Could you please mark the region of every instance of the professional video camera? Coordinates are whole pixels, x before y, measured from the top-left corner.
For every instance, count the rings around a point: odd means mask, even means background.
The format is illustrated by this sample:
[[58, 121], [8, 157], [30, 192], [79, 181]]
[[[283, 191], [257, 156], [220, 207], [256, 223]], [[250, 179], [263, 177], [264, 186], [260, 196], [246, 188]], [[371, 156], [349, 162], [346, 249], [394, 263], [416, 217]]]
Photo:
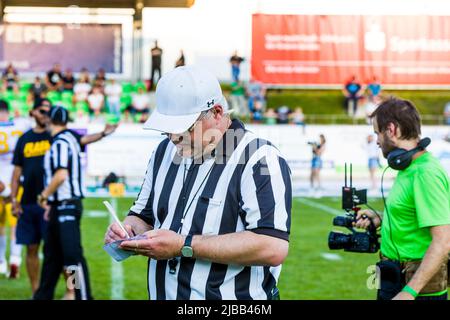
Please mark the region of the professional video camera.
[[353, 222], [356, 222], [356, 217], [361, 205], [367, 204], [367, 189], [359, 190], [352, 187], [352, 166], [350, 163], [350, 187], [347, 186], [347, 164], [345, 164], [345, 185], [342, 189], [342, 209], [347, 212], [346, 216], [338, 216], [333, 219], [333, 225], [348, 228], [353, 233], [347, 234], [340, 232], [330, 232], [328, 239], [328, 245], [331, 250], [343, 249], [349, 252], [374, 253], [378, 251], [380, 247], [379, 240], [379, 236], [375, 227], [372, 221], [368, 230], [361, 232], [356, 231], [353, 227]]

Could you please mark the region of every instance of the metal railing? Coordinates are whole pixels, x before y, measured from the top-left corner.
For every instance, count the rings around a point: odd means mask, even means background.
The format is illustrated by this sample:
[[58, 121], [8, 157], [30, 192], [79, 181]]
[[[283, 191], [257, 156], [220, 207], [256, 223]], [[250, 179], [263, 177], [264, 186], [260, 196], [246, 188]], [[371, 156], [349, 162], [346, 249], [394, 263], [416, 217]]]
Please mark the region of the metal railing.
[[[361, 118], [351, 117], [347, 115], [341, 114], [309, 114], [305, 116], [305, 122], [308, 124], [355, 124], [353, 125], [360, 124], [369, 124], [366, 118]], [[445, 117], [437, 115], [422, 115], [422, 124], [427, 125], [445, 125]]]

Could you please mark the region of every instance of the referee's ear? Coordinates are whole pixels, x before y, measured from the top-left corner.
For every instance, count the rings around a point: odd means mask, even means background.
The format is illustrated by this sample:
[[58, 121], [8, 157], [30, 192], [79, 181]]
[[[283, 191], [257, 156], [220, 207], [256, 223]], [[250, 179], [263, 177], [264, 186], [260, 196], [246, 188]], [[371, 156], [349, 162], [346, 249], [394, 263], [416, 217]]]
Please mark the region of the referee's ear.
[[223, 107], [220, 105], [218, 104], [214, 106], [211, 111], [212, 111], [213, 114], [215, 118], [216, 118], [218, 114], [220, 114], [222, 118], [223, 117], [224, 111], [223, 112]]

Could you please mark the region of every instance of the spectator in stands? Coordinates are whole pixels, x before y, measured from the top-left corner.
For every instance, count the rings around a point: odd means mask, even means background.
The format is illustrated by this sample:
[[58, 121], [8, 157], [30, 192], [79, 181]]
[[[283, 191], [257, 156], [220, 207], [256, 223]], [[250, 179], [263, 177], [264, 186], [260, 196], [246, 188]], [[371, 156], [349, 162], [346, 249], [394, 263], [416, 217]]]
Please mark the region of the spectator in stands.
[[[148, 117], [150, 111], [149, 98], [147, 93], [145, 92], [143, 87], [139, 87], [137, 93], [133, 93], [132, 96], [132, 100], [131, 104], [127, 109], [127, 113], [131, 113], [130, 114], [134, 117], [139, 114], [140, 116], [139, 122], [141, 123], [145, 122]], [[126, 115], [128, 118], [128, 114]]]
[[263, 120], [264, 110], [265, 109], [261, 100], [254, 100], [253, 106], [250, 110], [252, 117], [252, 121], [256, 123], [259, 123]]
[[80, 79], [83, 79], [88, 83], [92, 82], [90, 80], [90, 76], [89, 72], [87, 68], [83, 67], [80, 72]]
[[266, 100], [265, 98], [266, 90], [262, 83], [261, 83], [257, 81], [250, 81], [247, 86], [248, 106], [250, 111], [253, 112], [255, 108], [254, 105], [255, 101], [260, 101], [264, 109]]
[[271, 108], [267, 110], [264, 115], [264, 122], [265, 124], [272, 125], [277, 123], [277, 113]]
[[247, 102], [245, 96], [245, 88], [242, 84], [241, 82], [232, 82], [231, 84], [231, 88], [230, 99], [231, 107], [238, 116], [248, 116], [249, 114], [249, 110], [247, 104]]
[[280, 124], [288, 124], [290, 115], [292, 112], [288, 106], [284, 105], [278, 108], [276, 114], [277, 112], [277, 123]]
[[18, 73], [16, 69], [14, 68], [12, 64], [9, 64], [4, 71], [2, 76], [3, 82], [3, 88], [10, 91], [18, 92], [18, 81], [19, 83]]
[[38, 76], [36, 76], [34, 82], [30, 88], [29, 90], [29, 94], [27, 98], [27, 102], [30, 106], [31, 105], [35, 102], [34, 101], [45, 97], [48, 88], [47, 88], [46, 84], [42, 82], [41, 78]]
[[55, 63], [53, 67], [50, 71], [47, 72], [46, 83], [46, 85], [50, 91], [58, 91], [62, 89], [63, 88], [62, 83], [62, 78], [61, 67], [59, 63]]
[[122, 86], [113, 79], [111, 79], [110, 83], [105, 86], [105, 90], [104, 90], [108, 107], [110, 113], [116, 115], [116, 116], [120, 116], [120, 100], [122, 92]]
[[376, 103], [378, 103], [380, 98], [381, 88], [381, 86], [376, 76], [373, 76], [371, 82], [367, 85], [368, 97], [370, 99]]
[[448, 125], [450, 125], [450, 102], [447, 102], [444, 109], [445, 124]]
[[352, 76], [350, 80], [345, 84], [343, 91], [345, 98], [345, 104], [349, 116], [353, 116], [356, 112], [358, 104], [359, 99], [361, 99], [361, 93], [363, 89], [360, 83], [357, 81], [356, 76]]
[[88, 95], [87, 100], [89, 106], [89, 110], [91, 115], [94, 115], [95, 118], [98, 118], [100, 115], [104, 106], [104, 96], [103, 94], [100, 86], [94, 86], [91, 93]]
[[325, 150], [326, 146], [326, 140], [324, 135], [320, 133], [319, 139], [320, 137], [320, 142], [308, 142], [312, 147], [312, 151], [313, 155], [311, 165], [311, 174], [310, 179], [311, 191], [315, 190], [317, 191], [321, 189], [320, 172], [323, 166], [322, 156]]
[[102, 68], [100, 68], [97, 72], [94, 79], [94, 86], [96, 86], [100, 88], [103, 92], [104, 87], [106, 83], [106, 73], [104, 69]]
[[85, 75], [81, 75], [79, 81], [75, 84], [74, 88], [73, 103], [75, 104], [79, 102], [87, 101], [87, 98], [92, 88]]
[[239, 82], [240, 68], [241, 63], [244, 61], [244, 58], [240, 57], [237, 53], [237, 49], [230, 58], [231, 69], [232, 73], [232, 81], [237, 82]]
[[150, 89], [156, 86], [157, 82], [155, 75], [157, 71], [158, 74], [158, 81], [161, 77], [161, 68], [162, 56], [163, 50], [158, 46], [158, 42], [156, 41], [155, 40], [154, 46], [151, 50], [151, 72], [150, 85]]
[[69, 67], [65, 72], [62, 77], [63, 90], [66, 91], [73, 92], [74, 86], [76, 81], [73, 74], [72, 70]]
[[303, 130], [303, 134], [305, 134], [306, 125], [305, 122], [305, 116], [301, 107], [297, 107], [291, 115], [291, 119], [294, 124], [302, 126]]
[[175, 64], [175, 68], [182, 66], [185, 66], [185, 59], [183, 50], [180, 51], [180, 56], [177, 60]]

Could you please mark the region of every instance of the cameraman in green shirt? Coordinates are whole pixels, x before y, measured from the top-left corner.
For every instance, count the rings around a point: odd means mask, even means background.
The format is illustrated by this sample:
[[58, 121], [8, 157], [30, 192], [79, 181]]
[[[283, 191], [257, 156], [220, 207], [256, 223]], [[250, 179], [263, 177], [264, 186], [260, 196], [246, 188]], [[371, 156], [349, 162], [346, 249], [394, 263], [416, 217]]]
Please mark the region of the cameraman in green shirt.
[[411, 102], [395, 98], [391, 98], [381, 103], [372, 115], [374, 131], [377, 136], [377, 143], [382, 150], [384, 157], [388, 159], [389, 166], [399, 171], [385, 204], [383, 223], [375, 213], [368, 210], [360, 210], [355, 227], [367, 228], [371, 220], [377, 227], [381, 225], [381, 261], [377, 264], [381, 274], [381, 285], [378, 291], [378, 299], [433, 300], [447, 300], [448, 260], [450, 249], [450, 185], [449, 176], [435, 157], [424, 149], [430, 140], [420, 140], [421, 130], [420, 114]]

